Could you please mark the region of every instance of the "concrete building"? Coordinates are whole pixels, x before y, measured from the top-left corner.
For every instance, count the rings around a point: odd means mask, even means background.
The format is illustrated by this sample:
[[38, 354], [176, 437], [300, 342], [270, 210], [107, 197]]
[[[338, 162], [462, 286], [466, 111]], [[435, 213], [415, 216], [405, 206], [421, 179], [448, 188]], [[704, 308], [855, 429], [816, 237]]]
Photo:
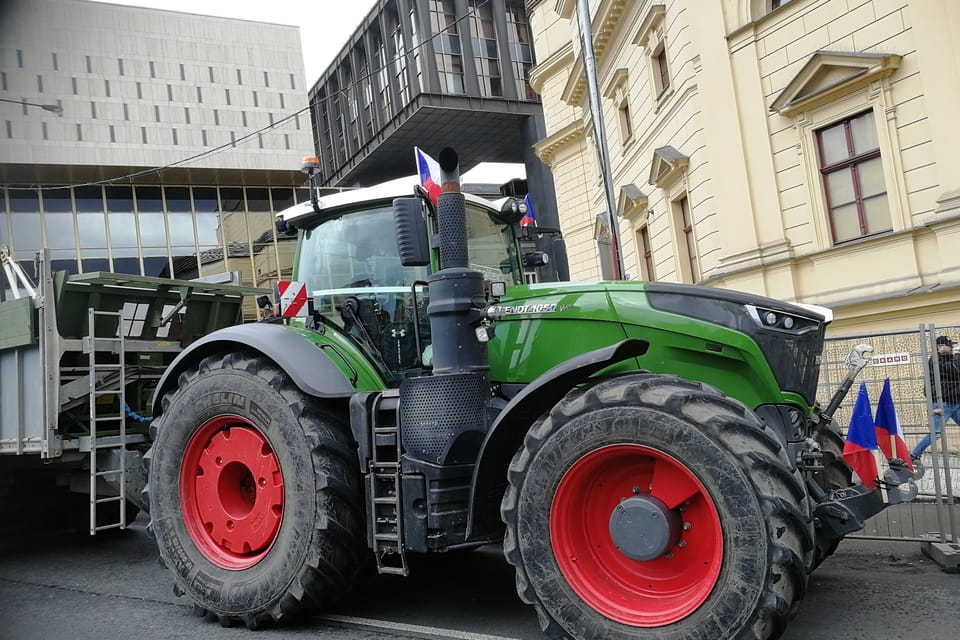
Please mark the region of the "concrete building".
[[463, 171], [481, 162], [524, 162], [530, 191], [541, 226], [557, 226], [552, 177], [531, 149], [534, 143], [545, 135], [539, 97], [529, 88], [528, 76], [534, 60], [527, 14], [522, 0], [380, 0], [309, 92], [314, 137], [321, 162], [321, 184], [331, 186], [367, 186], [415, 172], [414, 146], [435, 157], [445, 145], [458, 150]]
[[[915, 327], [921, 322], [960, 323], [960, 131], [955, 122], [960, 90], [960, 4], [947, 0], [595, 0], [590, 2], [594, 46], [617, 200], [618, 227], [627, 274], [630, 278], [707, 284], [828, 306], [835, 310], [834, 333]], [[528, 5], [538, 64], [531, 73], [531, 85], [542, 97], [547, 135], [536, 144], [537, 155], [552, 168], [573, 278], [597, 279], [610, 273], [602, 258], [610, 238], [600, 214], [606, 209], [587, 105], [588, 96], [573, 0], [529, 0]]]
[[76, 0], [18, 0], [0, 4], [0, 238], [31, 272], [34, 253], [44, 247], [52, 252], [56, 268], [76, 272], [107, 271], [188, 278], [240, 271], [244, 284], [269, 287], [292, 262], [291, 250], [273, 237], [273, 213], [294, 203], [296, 188], [304, 183], [299, 161], [313, 149], [299, 32], [297, 27]]

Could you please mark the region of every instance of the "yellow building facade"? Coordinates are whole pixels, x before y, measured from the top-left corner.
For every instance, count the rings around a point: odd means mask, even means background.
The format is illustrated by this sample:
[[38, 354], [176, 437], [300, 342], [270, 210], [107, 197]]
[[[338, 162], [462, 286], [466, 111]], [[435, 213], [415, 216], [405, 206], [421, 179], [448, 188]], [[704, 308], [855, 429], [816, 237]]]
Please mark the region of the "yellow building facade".
[[[919, 323], [960, 324], [960, 102], [960, 3], [945, 0], [591, 0], [592, 36], [615, 194], [622, 258], [628, 278], [705, 284], [831, 307], [835, 312], [834, 333], [870, 332], [916, 327]], [[588, 93], [574, 0], [529, 2], [537, 62], [529, 80], [543, 100], [547, 135], [534, 148], [554, 174], [561, 225], [567, 241], [572, 278], [582, 280], [610, 277], [604, 191], [588, 106]]]

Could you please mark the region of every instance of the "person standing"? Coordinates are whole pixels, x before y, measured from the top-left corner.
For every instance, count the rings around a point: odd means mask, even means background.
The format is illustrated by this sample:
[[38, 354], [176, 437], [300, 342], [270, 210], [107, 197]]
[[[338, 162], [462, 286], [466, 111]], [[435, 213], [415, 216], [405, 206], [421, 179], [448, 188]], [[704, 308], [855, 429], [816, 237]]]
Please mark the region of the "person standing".
[[[939, 336], [936, 340], [936, 353], [929, 359], [928, 368], [934, 413], [933, 417], [935, 435], [939, 438], [944, 421], [951, 418], [955, 423], [960, 424], [960, 355], [955, 354], [953, 350], [954, 342], [948, 336]], [[927, 433], [921, 441], [916, 445], [911, 453], [911, 462], [918, 463], [922, 454], [931, 444], [931, 434]], [[936, 368], [939, 369], [940, 387], [936, 383]]]

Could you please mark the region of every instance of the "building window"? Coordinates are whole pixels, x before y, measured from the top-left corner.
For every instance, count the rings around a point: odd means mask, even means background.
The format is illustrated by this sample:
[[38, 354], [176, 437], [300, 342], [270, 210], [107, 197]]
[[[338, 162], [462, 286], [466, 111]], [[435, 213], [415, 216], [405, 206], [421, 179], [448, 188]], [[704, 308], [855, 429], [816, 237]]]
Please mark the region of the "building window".
[[231, 144], [234, 148], [236, 145], [236, 139], [235, 132], [231, 130], [230, 135]]
[[227, 105], [231, 105], [231, 100], [230, 91], [229, 89], [225, 89], [225, 100]]
[[42, 121], [41, 125], [42, 139], [44, 140], [48, 140], [48, 130], [47, 123]]
[[118, 71], [120, 76], [124, 76], [124, 65], [123, 60], [122, 58], [118, 58]]
[[247, 119], [247, 113], [244, 111], [241, 112], [242, 122], [242, 126], [246, 128], [248, 126]]
[[212, 66], [208, 66], [208, 72], [209, 80], [210, 84], [215, 82], [214, 74], [214, 70]]
[[167, 92], [169, 102], [174, 100], [173, 93], [172, 85], [171, 84], [167, 84]]
[[96, 107], [96, 103], [92, 101], [91, 101], [90, 105], [91, 109], [91, 116], [92, 120], [97, 118]]
[[294, 74], [289, 74], [290, 86], [291, 89], [294, 90], [296, 89], [295, 77]]
[[834, 244], [891, 230], [892, 225], [879, 145], [873, 111], [868, 111], [816, 131], [820, 167]]
[[637, 232], [637, 238], [638, 252], [641, 264], [642, 278], [648, 281], [652, 281], [656, 279], [648, 225], [644, 224]]
[[184, 113], [185, 123], [187, 124], [191, 124], [191, 120], [189, 107], [184, 107]]
[[141, 131], [142, 141], [143, 145], [148, 143], [147, 132], [147, 128], [145, 127], [141, 127]]
[[218, 109], [214, 109], [214, 117], [215, 125], [218, 126], [220, 125], [220, 120], [219, 111]]
[[129, 111], [128, 104], [124, 103], [122, 106], [123, 110], [123, 118], [125, 121], [129, 121]]
[[38, 91], [39, 93], [43, 93], [43, 80], [42, 75], [37, 75], [37, 81]]
[[284, 133], [284, 137], [285, 149], [290, 151], [290, 143], [289, 134]]
[[115, 129], [114, 125], [109, 125], [109, 132], [110, 140], [111, 144], [116, 142]]
[[300, 124], [299, 113], [298, 113], [294, 115], [295, 124], [295, 128], [300, 131]]
[[618, 106], [619, 121], [622, 144], [626, 145], [632, 138], [633, 134], [632, 123], [632, 119], [628, 100], [627, 100], [625, 96]]
[[271, 127], [274, 123], [274, 114], [271, 112], [269, 112], [268, 115], [268, 122]]
[[142, 99], [143, 98], [142, 87], [142, 83], [138, 81], [136, 84], [137, 93], [137, 97], [138, 99]]
[[[463, 65], [458, 23], [456, 19], [455, 3], [451, 0], [430, 0], [429, 7], [431, 26], [432, 30], [435, 35], [432, 39], [435, 51], [436, 64], [442, 92], [452, 94], [465, 94]], [[418, 76], [420, 71], [418, 67]]]
[[186, 80], [185, 69], [185, 65], [182, 63], [179, 64], [179, 70], [181, 82]]
[[57, 71], [59, 70], [58, 63], [58, 58], [56, 52], [51, 53], [52, 59], [52, 66], [53, 70]]
[[76, 76], [71, 78], [72, 91], [73, 95], [78, 95], [78, 85]]
[[279, 94], [279, 99], [280, 107], [281, 109], [285, 109], [285, 101], [284, 94], [280, 93], [282, 94]]
[[259, 107], [259, 103], [257, 90], [252, 92], [253, 96], [253, 99], [254, 107]]
[[8, 90], [7, 79], [7, 75], [5, 71], [0, 71], [0, 90], [6, 91]]
[[109, 78], [104, 80], [105, 86], [105, 96], [107, 97], [111, 97], [111, 90]]
[[533, 65], [532, 40], [527, 20], [526, 11], [522, 2], [514, 0], [507, 5], [507, 36], [514, 73], [518, 98], [533, 101], [537, 100], [537, 95], [530, 86], [529, 79], [529, 74]]
[[393, 41], [394, 51], [397, 53], [393, 59], [394, 67], [394, 71], [397, 81], [399, 101], [405, 105], [410, 99], [410, 89], [407, 80], [407, 57], [400, 23], [396, 15], [393, 15], [393, 22], [395, 26], [391, 33], [391, 37]]
[[151, 78], [156, 78], [155, 63], [154, 61], [149, 61], [149, 73]]
[[503, 96], [502, 84], [499, 61], [499, 47], [496, 39], [495, 22], [493, 16], [492, 4], [484, 0], [469, 0], [471, 36], [476, 68], [481, 94], [485, 96], [499, 97]]
[[201, 134], [202, 144], [204, 146], [208, 146], [207, 130], [201, 130]]
[[242, 79], [242, 74], [240, 68], [236, 69], [237, 82], [238, 86], [243, 84]]
[[[22, 50], [18, 49], [16, 51], [17, 64], [18, 68], [23, 68], [23, 54]], [[89, 58], [88, 56], [88, 60], [89, 62]]]
[[5, 123], [6, 132], [6, 136], [9, 140], [13, 138], [12, 126], [12, 122], [10, 120], [6, 120]]
[[197, 85], [196, 90], [197, 100], [198, 104], [203, 102], [202, 91], [201, 87]]
[[265, 87], [269, 87], [270, 86], [269, 81], [269, 75], [267, 71], [264, 71], [263, 74], [264, 81], [264, 85]]
[[160, 113], [159, 106], [154, 104], [154, 108], [155, 122], [160, 122]]
[[177, 129], [173, 127], [172, 132], [172, 144], [176, 146], [177, 144], [178, 146], [178, 136]]
[[259, 148], [262, 149], [264, 148], [263, 141], [263, 135], [260, 133], [258, 133], [258, 140]]
[[651, 58], [653, 64], [654, 80], [654, 85], [656, 92], [656, 97], [659, 98], [670, 88], [670, 80], [665, 43], [661, 41], [658, 46], [654, 51]]
[[77, 122], [76, 127], [76, 131], [77, 141], [83, 141], [82, 130], [81, 124]]
[[685, 193], [679, 199], [672, 202], [676, 224], [680, 232], [678, 240], [680, 252], [679, 259], [685, 263], [680, 265], [683, 282], [695, 283], [700, 280], [700, 267], [693, 221], [689, 201]]
[[789, 3], [791, 0], [770, 0], [770, 9], [771, 11], [779, 8]]

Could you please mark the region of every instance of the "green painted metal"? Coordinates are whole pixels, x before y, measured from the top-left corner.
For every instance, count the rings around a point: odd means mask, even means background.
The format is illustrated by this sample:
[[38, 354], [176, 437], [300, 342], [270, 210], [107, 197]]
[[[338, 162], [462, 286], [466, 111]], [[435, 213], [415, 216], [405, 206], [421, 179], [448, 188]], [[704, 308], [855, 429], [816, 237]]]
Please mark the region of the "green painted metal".
[[368, 356], [342, 333], [328, 330], [321, 332], [309, 330], [299, 324], [289, 326], [289, 330], [299, 334], [303, 339], [321, 350], [348, 380], [356, 376], [357, 380], [354, 386], [358, 392], [383, 390], [388, 386], [383, 377], [384, 373], [376, 367]]
[[36, 312], [33, 306], [33, 298], [22, 298], [0, 302], [0, 349], [5, 349], [28, 345], [36, 343]]

